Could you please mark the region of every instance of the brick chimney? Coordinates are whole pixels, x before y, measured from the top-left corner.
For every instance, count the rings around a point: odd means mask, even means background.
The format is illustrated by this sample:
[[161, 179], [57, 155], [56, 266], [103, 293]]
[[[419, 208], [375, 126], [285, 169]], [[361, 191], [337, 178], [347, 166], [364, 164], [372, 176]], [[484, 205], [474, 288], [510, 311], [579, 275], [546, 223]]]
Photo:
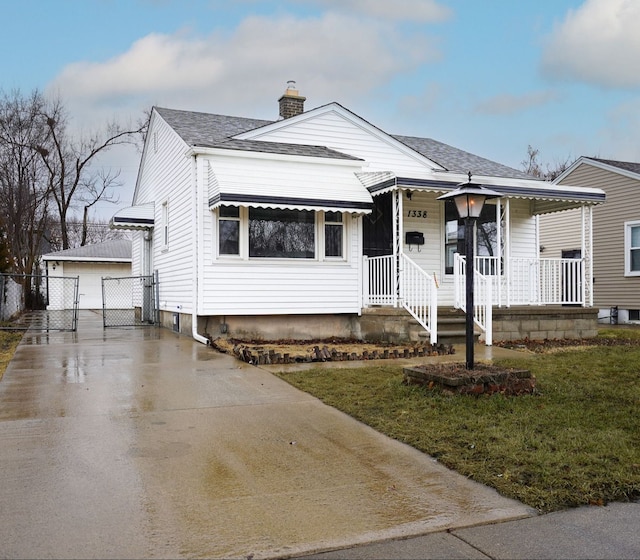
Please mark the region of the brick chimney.
[[304, 103], [306, 98], [299, 95], [295, 81], [288, 81], [286, 91], [279, 100], [279, 115], [281, 119], [286, 119], [300, 114], [304, 112]]

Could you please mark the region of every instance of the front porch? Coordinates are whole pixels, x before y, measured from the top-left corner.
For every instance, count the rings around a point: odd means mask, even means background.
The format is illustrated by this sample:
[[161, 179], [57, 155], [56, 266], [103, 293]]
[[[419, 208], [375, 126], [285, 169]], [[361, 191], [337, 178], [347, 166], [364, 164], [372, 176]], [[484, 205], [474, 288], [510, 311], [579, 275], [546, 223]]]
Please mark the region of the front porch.
[[[560, 338], [582, 338], [597, 334], [597, 311], [592, 309], [590, 284], [587, 280], [585, 259], [507, 258], [475, 257], [474, 292], [474, 321], [485, 344], [490, 345], [496, 340]], [[461, 313], [465, 313], [465, 257], [455, 254], [453, 282], [453, 301], [439, 297], [440, 287], [435, 277], [426, 272], [403, 252], [396, 256], [364, 257], [364, 279], [363, 304], [365, 315], [369, 310], [388, 308], [404, 309], [423, 330], [432, 345], [439, 342], [439, 309], [453, 308]]]

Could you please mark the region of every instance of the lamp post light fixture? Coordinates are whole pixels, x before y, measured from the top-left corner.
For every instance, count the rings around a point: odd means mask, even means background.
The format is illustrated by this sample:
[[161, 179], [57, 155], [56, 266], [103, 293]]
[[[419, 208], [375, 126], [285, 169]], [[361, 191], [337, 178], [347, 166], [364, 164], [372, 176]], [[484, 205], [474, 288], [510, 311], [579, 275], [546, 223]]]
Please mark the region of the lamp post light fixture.
[[466, 261], [465, 269], [466, 291], [466, 369], [470, 370], [474, 369], [474, 255], [474, 236], [475, 224], [482, 211], [485, 201], [489, 199], [501, 197], [500, 193], [486, 188], [479, 184], [471, 183], [471, 173], [467, 173], [469, 178], [467, 183], [459, 183], [455, 190], [439, 197], [438, 200], [454, 200], [460, 218], [464, 220], [465, 251]]

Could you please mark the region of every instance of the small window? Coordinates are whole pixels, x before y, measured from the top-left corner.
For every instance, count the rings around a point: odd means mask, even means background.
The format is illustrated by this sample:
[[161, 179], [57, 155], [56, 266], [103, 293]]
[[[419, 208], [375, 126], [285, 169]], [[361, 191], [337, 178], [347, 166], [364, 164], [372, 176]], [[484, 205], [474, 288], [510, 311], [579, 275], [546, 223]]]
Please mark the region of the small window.
[[343, 222], [343, 215], [339, 212], [325, 212], [325, 225], [324, 229], [325, 237], [325, 257], [343, 257], [343, 241], [344, 237]]
[[240, 211], [238, 207], [222, 206], [219, 210], [219, 253], [222, 255], [239, 255], [240, 243], [239, 244], [240, 232]]
[[630, 276], [640, 276], [640, 221], [633, 222], [625, 222], [625, 275]]
[[631, 321], [640, 321], [640, 310], [636, 309], [629, 309], [628, 312], [628, 320]]

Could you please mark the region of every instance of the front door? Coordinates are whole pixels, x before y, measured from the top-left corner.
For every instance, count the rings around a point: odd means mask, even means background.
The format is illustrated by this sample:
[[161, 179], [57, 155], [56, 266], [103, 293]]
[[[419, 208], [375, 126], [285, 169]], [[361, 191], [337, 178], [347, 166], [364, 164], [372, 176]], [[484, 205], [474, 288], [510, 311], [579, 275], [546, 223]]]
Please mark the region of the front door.
[[363, 218], [363, 254], [369, 257], [373, 257], [393, 254], [393, 214], [392, 193], [390, 192], [385, 194], [374, 197], [374, 206], [372, 212]]

